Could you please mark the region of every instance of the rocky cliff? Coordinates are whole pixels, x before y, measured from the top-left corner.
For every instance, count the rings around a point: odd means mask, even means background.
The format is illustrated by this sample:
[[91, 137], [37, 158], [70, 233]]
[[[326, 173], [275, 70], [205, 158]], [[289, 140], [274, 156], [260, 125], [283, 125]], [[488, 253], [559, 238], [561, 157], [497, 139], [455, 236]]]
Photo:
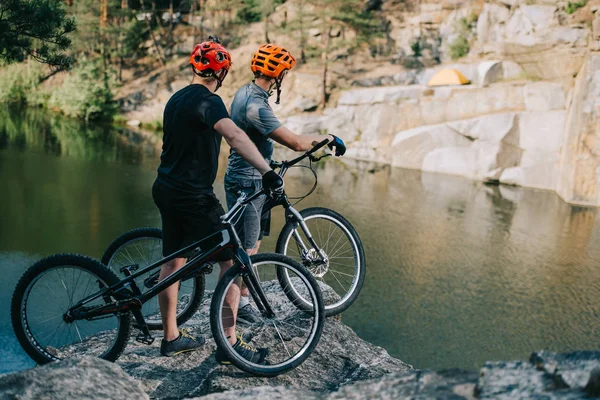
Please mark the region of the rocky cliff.
[[235, 367], [218, 365], [214, 359], [215, 345], [210, 333], [208, 318], [209, 302], [205, 301], [202, 307], [186, 325], [196, 335], [202, 334], [207, 337], [207, 344], [198, 351], [171, 358], [161, 357], [159, 353], [159, 340], [149, 347], [131, 340], [123, 355], [114, 364], [95, 358], [71, 359], [0, 377], [0, 399], [146, 399], [150, 398], [165, 399], [197, 398], [210, 399], [266, 398], [273, 399], [293, 399], [300, 398], [320, 400], [377, 398], [396, 399], [429, 399], [433, 398], [454, 399], [526, 399], [533, 398], [556, 399], [582, 399], [600, 395], [600, 352], [586, 351], [561, 354], [546, 352], [534, 353], [528, 362], [488, 362], [476, 373], [472, 371], [450, 370], [437, 372], [416, 370], [411, 366], [391, 356], [383, 349], [364, 341], [338, 319], [330, 318], [327, 322], [320, 341], [312, 355], [297, 369], [274, 378], [258, 378], [239, 371]]
[[[425, 171], [459, 175], [472, 179], [553, 190], [568, 202], [585, 205], [600, 205], [600, 160], [596, 136], [600, 130], [600, 0], [576, 2], [543, 0], [494, 0], [380, 1], [378, 15], [384, 25], [388, 56], [372, 58], [365, 52], [341, 56], [333, 65], [328, 84], [333, 94], [325, 110], [317, 108], [322, 87], [318, 63], [308, 63], [297, 68], [284, 83], [283, 105], [273, 107], [292, 129], [301, 133], [331, 132], [341, 136], [349, 145], [347, 156]], [[189, 82], [189, 74], [184, 61], [167, 67], [123, 89], [121, 100], [129, 118], [144, 120], [160, 119], [164, 104], [172, 93]], [[261, 25], [248, 25], [248, 35], [233, 52], [234, 68], [221, 92], [227, 104], [236, 88], [251, 79], [246, 64], [261, 38]], [[427, 82], [438, 70], [456, 67], [472, 84], [461, 86], [428, 87]], [[297, 0], [288, 0], [270, 17], [274, 23], [298, 11]], [[297, 51], [295, 36], [275, 31], [270, 34], [273, 39]], [[455, 43], [464, 43], [462, 59], [452, 62]], [[317, 44], [322, 34], [315, 24], [310, 37]], [[192, 45], [181, 43], [182, 49]]]
[[[301, 375], [288, 376], [285, 382], [275, 379], [260, 381], [236, 371], [220, 371], [225, 379], [223, 385], [209, 386], [203, 391], [198, 391], [195, 385], [205, 377], [199, 375], [197, 368], [189, 368], [189, 360], [193, 355], [180, 358], [184, 365], [158, 368], [154, 362], [146, 365], [147, 375], [153, 372], [164, 390], [158, 391], [127, 375], [121, 365], [94, 358], [86, 358], [63, 361], [21, 372], [0, 377], [0, 398], [29, 400], [38, 399], [107, 399], [192, 398], [210, 400], [245, 399], [295, 399], [322, 400], [345, 399], [508, 399], [588, 399], [600, 396], [600, 352], [578, 352], [562, 354], [541, 352], [533, 354], [528, 362], [487, 362], [478, 373], [470, 371], [448, 370], [439, 372], [414, 370], [396, 372], [365, 380], [356, 377], [332, 388], [319, 386], [312, 390], [304, 386]], [[334, 373], [330, 370], [322, 369], [318, 372], [326, 378]]]

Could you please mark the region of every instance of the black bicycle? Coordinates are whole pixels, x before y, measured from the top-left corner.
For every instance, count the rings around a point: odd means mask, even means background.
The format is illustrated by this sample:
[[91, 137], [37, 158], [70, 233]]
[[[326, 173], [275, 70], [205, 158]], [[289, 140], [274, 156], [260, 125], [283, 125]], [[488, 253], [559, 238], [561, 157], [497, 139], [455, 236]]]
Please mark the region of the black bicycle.
[[[333, 210], [320, 207], [313, 207], [298, 211], [288, 202], [283, 205], [286, 210], [286, 222], [277, 240], [276, 253], [287, 255], [304, 265], [324, 287], [329, 295], [324, 297], [326, 317], [336, 315], [346, 310], [357, 299], [364, 282], [366, 271], [365, 257], [362, 243], [356, 231], [349, 221]], [[100, 260], [117, 274], [123, 266], [133, 264], [148, 265], [162, 258], [162, 229], [146, 227], [134, 229], [121, 235], [109, 245]], [[181, 305], [178, 309], [177, 322], [181, 325], [191, 318], [201, 304], [205, 289], [205, 277], [203, 273], [190, 277], [180, 283], [179, 300]], [[329, 143], [326, 139], [295, 159], [281, 162], [271, 161], [271, 167], [279, 170], [279, 175], [283, 177], [290, 168], [295, 167], [309, 168], [315, 178], [314, 185], [306, 195], [299, 198], [295, 204], [312, 194], [318, 184], [317, 175], [312, 164], [329, 155], [316, 157], [312, 154]], [[144, 305], [143, 311], [148, 327], [152, 330], [161, 330], [162, 326], [157, 299]], [[158, 272], [139, 278], [144, 282], [158, 282]], [[262, 208], [264, 213], [281, 204], [271, 199]], [[297, 164], [307, 157], [310, 162], [309, 166]], [[291, 293], [301, 301], [307, 302], [300, 293]], [[281, 279], [284, 285], [288, 277], [283, 275]]]
[[[143, 268], [136, 264], [124, 265], [119, 271], [127, 277], [121, 280], [106, 266], [88, 257], [72, 254], [55, 255], [40, 260], [27, 270], [18, 283], [12, 298], [11, 313], [13, 328], [22, 347], [33, 360], [41, 364], [78, 355], [91, 355], [114, 361], [121, 355], [127, 344], [132, 326], [131, 315], [140, 331], [135, 340], [149, 345], [154, 341], [142, 312], [143, 305], [167, 287], [179, 281], [186, 281], [202, 274], [212, 267], [210, 261], [214, 255], [228, 248], [233, 250], [235, 263], [221, 278], [213, 294], [210, 309], [211, 332], [217, 345], [222, 348], [235, 366], [249, 373], [261, 376], [274, 376], [288, 371], [300, 365], [313, 351], [319, 340], [325, 320], [324, 305], [317, 282], [310, 272], [298, 262], [284, 255], [264, 253], [249, 257], [241, 247], [239, 238], [231, 222], [241, 213], [248, 203], [265, 192], [261, 190], [247, 197], [243, 195], [223, 218], [224, 229]], [[238, 305], [234, 300], [242, 282], [249, 288], [251, 304], [261, 313], [260, 321], [236, 328], [234, 315]], [[255, 347], [268, 348], [267, 365], [253, 363], [241, 357], [232, 347], [227, 338], [241, 335]], [[152, 276], [166, 261], [193, 253], [183, 267], [158, 283], [152, 280], [138, 281], [141, 276]], [[284, 193], [274, 201], [286, 205], [290, 202]], [[299, 301], [299, 295], [309, 301]]]

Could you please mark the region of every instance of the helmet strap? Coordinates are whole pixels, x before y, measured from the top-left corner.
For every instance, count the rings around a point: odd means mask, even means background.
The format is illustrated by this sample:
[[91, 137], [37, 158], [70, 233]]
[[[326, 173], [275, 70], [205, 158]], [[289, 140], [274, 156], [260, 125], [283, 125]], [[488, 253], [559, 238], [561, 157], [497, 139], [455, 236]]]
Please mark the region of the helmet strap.
[[274, 78], [276, 86], [277, 96], [275, 103], [276, 104], [280, 104], [281, 86], [281, 85], [283, 78]]

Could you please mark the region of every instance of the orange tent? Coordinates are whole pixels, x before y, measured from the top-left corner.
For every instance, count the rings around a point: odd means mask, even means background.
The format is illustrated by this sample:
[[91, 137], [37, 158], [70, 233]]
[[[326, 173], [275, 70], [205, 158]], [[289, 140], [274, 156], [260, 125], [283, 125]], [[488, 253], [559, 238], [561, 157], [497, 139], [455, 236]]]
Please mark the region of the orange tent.
[[459, 71], [455, 69], [443, 69], [434, 74], [432, 78], [428, 81], [428, 86], [433, 86], [456, 85], [465, 85], [471, 82]]

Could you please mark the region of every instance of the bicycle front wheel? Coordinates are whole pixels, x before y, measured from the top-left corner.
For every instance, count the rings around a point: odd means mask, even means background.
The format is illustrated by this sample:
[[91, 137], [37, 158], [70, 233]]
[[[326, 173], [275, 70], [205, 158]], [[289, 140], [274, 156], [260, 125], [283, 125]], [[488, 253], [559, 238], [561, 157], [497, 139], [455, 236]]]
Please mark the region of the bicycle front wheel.
[[[82, 355], [95, 356], [111, 361], [115, 361], [125, 348], [129, 335], [131, 314], [109, 314], [100, 319], [88, 320], [71, 320], [65, 316], [68, 309], [80, 301], [104, 288], [118, 283], [119, 279], [108, 269], [97, 261], [87, 257], [73, 254], [61, 254], [42, 259], [28, 269], [18, 283], [12, 298], [11, 311], [12, 324], [17, 338], [25, 351], [35, 362], [41, 364]], [[114, 300], [110, 297], [101, 297], [85, 305], [89, 307], [102, 306]]]
[[[325, 321], [324, 306], [318, 286], [312, 275], [299, 263], [283, 255], [271, 253], [262, 253], [251, 257], [253, 273], [257, 280], [250, 278], [248, 268], [238, 264], [229, 269], [220, 280], [214, 293], [211, 304], [211, 327], [214, 338], [220, 350], [224, 352], [232, 364], [246, 372], [260, 376], [275, 376], [291, 370], [299, 365], [312, 353], [320, 338]], [[252, 362], [238, 354], [227, 338], [236, 334], [235, 315], [237, 311], [237, 301], [242, 280], [250, 290], [249, 300], [252, 306], [260, 312], [260, 316], [254, 323], [237, 326], [237, 334], [256, 348], [269, 350], [265, 363]], [[284, 270], [299, 291], [310, 300], [310, 306], [300, 308], [286, 295], [290, 288], [281, 286], [277, 276], [279, 270]], [[269, 315], [268, 308], [272, 309], [273, 313]], [[264, 303], [260, 294], [264, 293]]]
[[[349, 308], [357, 298], [363, 285], [366, 273], [365, 257], [362, 243], [354, 227], [340, 214], [332, 210], [319, 207], [314, 207], [299, 211], [305, 224], [318, 247], [313, 249], [308, 239], [307, 232], [295, 221], [288, 221], [279, 235], [276, 247], [276, 252], [288, 256], [301, 263], [308, 269], [323, 287], [326, 316], [332, 316], [337, 315]], [[290, 289], [289, 295], [294, 297], [297, 302], [307, 304], [310, 300], [303, 297], [300, 291], [296, 291], [285, 271], [281, 271], [280, 278], [282, 286], [289, 285]], [[324, 261], [321, 252], [326, 256]]]
[[[101, 260], [108, 267], [116, 274], [121, 274], [120, 269], [125, 266], [137, 264], [141, 269], [160, 260], [163, 256], [162, 251], [162, 230], [157, 228], [138, 228], [127, 232], [115, 239], [107, 248]], [[182, 325], [192, 317], [202, 302], [205, 290], [205, 274], [200, 274], [180, 282], [178, 295], [177, 316], [177, 325]], [[162, 323], [158, 301], [158, 297], [153, 297], [142, 306], [142, 313], [149, 330], [162, 330]], [[159, 268], [137, 277], [136, 283], [142, 292], [146, 291], [158, 283]]]

